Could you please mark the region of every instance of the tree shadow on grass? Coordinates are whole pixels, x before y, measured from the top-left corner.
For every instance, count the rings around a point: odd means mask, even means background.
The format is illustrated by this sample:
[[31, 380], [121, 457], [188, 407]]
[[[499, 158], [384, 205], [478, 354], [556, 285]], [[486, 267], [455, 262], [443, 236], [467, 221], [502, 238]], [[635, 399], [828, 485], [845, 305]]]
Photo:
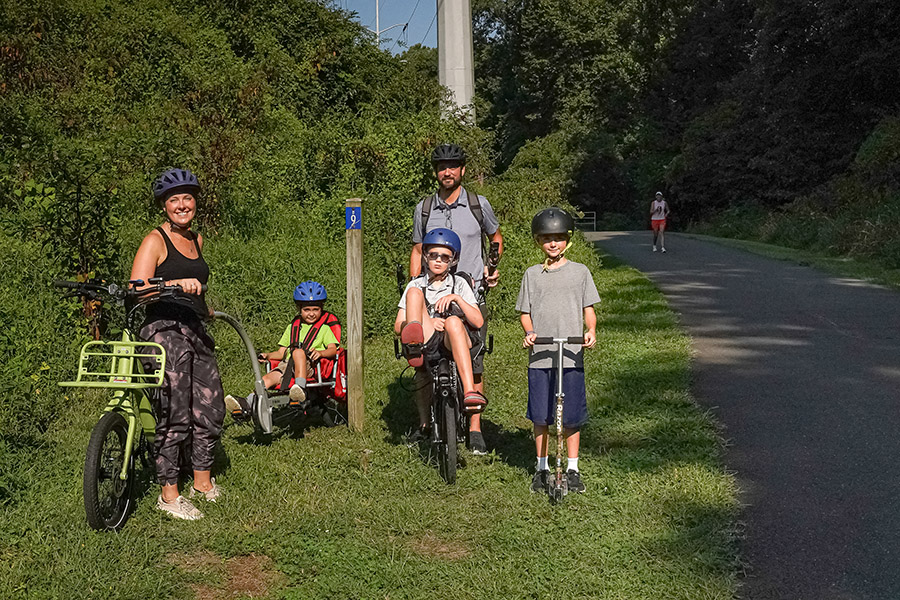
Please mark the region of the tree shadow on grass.
[[533, 435], [530, 429], [519, 427], [510, 430], [501, 428], [498, 424], [482, 417], [482, 430], [489, 450], [493, 450], [503, 462], [513, 467], [522, 469], [530, 473], [535, 468], [535, 448]]
[[0, 507], [13, 507], [21, 497], [21, 492], [35, 482], [29, 481], [36, 477], [34, 467], [47, 457], [53, 455], [55, 444], [36, 436], [24, 435], [0, 435]]
[[416, 425], [417, 417], [417, 411], [415, 405], [415, 391], [416, 381], [409, 373], [405, 370], [387, 386], [388, 402], [383, 406], [380, 417], [385, 424], [388, 432], [385, 441], [393, 445], [405, 444], [406, 439]]

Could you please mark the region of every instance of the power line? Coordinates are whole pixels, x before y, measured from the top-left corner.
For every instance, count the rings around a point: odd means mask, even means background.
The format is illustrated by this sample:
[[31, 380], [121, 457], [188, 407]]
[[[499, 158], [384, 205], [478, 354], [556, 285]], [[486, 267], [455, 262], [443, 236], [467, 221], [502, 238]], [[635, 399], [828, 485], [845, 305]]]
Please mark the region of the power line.
[[420, 45], [424, 44], [424, 42], [430, 32], [431, 29], [434, 24], [435, 21], [437, 16], [437, 11], [436, 11], [431, 23], [425, 35], [420, 43]]
[[404, 42], [408, 44], [408, 33], [407, 31], [409, 23], [408, 21], [404, 26], [401, 32], [400, 36], [397, 37], [389, 50], [389, 53], [392, 53], [393, 49], [402, 36], [404, 40]]
[[[410, 16], [404, 26], [400, 36], [404, 36], [404, 40], [408, 45], [408, 27], [414, 16], [419, 5], [421, 0], [417, 0], [415, 5]], [[395, 40], [390, 49], [389, 53], [393, 51], [394, 45], [395, 47], [397, 43], [401, 37], [398, 36]]]

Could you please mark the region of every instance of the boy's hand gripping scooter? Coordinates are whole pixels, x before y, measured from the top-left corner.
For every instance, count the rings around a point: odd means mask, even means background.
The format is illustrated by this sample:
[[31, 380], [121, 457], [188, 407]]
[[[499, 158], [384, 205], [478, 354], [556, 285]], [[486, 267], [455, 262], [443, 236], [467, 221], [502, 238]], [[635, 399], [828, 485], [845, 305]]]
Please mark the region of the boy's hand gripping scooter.
[[564, 448], [563, 407], [564, 403], [563, 378], [563, 356], [565, 344], [584, 344], [584, 336], [575, 336], [566, 338], [538, 337], [534, 340], [534, 344], [556, 344], [556, 362], [555, 367], [557, 372], [556, 381], [556, 405], [555, 422], [557, 433], [556, 475], [549, 481], [548, 494], [552, 503], [559, 503], [568, 492], [568, 486], [567, 479], [562, 467], [562, 460]]

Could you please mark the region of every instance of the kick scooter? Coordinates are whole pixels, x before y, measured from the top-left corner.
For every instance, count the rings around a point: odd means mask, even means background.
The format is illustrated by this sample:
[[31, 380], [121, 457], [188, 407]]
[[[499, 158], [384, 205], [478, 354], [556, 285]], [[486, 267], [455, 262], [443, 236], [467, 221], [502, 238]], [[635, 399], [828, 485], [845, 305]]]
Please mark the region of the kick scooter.
[[538, 337], [534, 340], [534, 344], [556, 344], [556, 360], [555, 364], [556, 374], [556, 404], [555, 421], [557, 438], [556, 473], [549, 483], [548, 492], [551, 503], [555, 504], [560, 502], [568, 493], [568, 485], [566, 476], [562, 466], [562, 459], [564, 452], [563, 407], [564, 403], [563, 378], [563, 356], [566, 343], [583, 345], [584, 341], [583, 335], [565, 338]]

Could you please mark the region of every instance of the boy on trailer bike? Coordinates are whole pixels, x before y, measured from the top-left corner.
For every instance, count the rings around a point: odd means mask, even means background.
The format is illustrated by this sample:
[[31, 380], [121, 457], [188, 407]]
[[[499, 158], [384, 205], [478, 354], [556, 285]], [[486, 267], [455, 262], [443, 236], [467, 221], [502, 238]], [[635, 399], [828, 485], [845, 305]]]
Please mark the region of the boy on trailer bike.
[[594, 347], [596, 340], [596, 317], [593, 305], [601, 301], [589, 270], [585, 265], [567, 260], [565, 256], [574, 227], [574, 219], [561, 209], [554, 207], [538, 212], [532, 220], [532, 235], [546, 256], [544, 261], [527, 269], [522, 281], [516, 305], [525, 334], [522, 346], [531, 348], [528, 373], [529, 388], [527, 418], [533, 422], [537, 460], [537, 467], [531, 486], [532, 492], [546, 491], [549, 484], [549, 425], [554, 422], [556, 380], [553, 345], [535, 345], [537, 336], [558, 338], [585, 337], [583, 346], [567, 344], [564, 351], [563, 390], [565, 397], [562, 420], [567, 449], [567, 470], [568, 490], [584, 493], [585, 487], [581, 480], [578, 464], [580, 429], [588, 420], [583, 361], [583, 348]]
[[[458, 272], [469, 274], [474, 290], [485, 290], [497, 285], [500, 276], [495, 264], [491, 270], [485, 264], [483, 240], [485, 236], [491, 243], [496, 245], [496, 261], [503, 253], [503, 240], [497, 219], [490, 204], [486, 198], [467, 191], [461, 184], [465, 171], [466, 155], [460, 146], [453, 144], [441, 144], [432, 151], [431, 160], [439, 186], [436, 193], [420, 201], [415, 208], [412, 240], [413, 244], [410, 259], [410, 277], [418, 276], [423, 270], [423, 242], [425, 234], [436, 228], [446, 228], [456, 233], [462, 242], [459, 257]], [[486, 447], [481, 430], [480, 414], [471, 415], [469, 439], [470, 449], [476, 454], [486, 454]], [[476, 390], [484, 393], [483, 372], [483, 355], [479, 352], [473, 360], [473, 371]], [[417, 378], [420, 382], [417, 402], [421, 404], [429, 402], [426, 381], [428, 375], [423, 369], [417, 369]], [[479, 346], [487, 340], [487, 311], [482, 292], [477, 304], [484, 318], [479, 337]]]
[[[337, 354], [340, 343], [333, 331], [327, 318], [323, 321], [322, 317], [335, 316], [324, 313], [324, 304], [327, 299], [327, 291], [320, 282], [309, 280], [301, 283], [294, 289], [293, 296], [298, 315], [287, 326], [278, 343], [279, 347], [276, 351], [258, 353], [259, 362], [278, 360], [277, 365], [262, 378], [266, 389], [271, 389], [294, 378], [295, 382], [288, 390], [292, 405], [302, 406], [306, 398], [306, 380], [315, 376], [316, 365], [323, 359], [333, 360]], [[233, 417], [242, 418], [249, 414], [251, 403], [249, 399], [237, 398], [229, 394], [225, 399], [226, 406]]]
[[[418, 368], [425, 363], [434, 364], [448, 351], [456, 364], [464, 394], [464, 408], [468, 414], [479, 414], [487, 403], [486, 397], [475, 387], [471, 354], [474, 334], [483, 324], [484, 320], [471, 285], [465, 277], [452, 273], [460, 255], [460, 238], [452, 231], [443, 227], [427, 232], [423, 240], [425, 272], [411, 281], [407, 286], [401, 298], [395, 324], [395, 333], [400, 335], [404, 354], [411, 366]], [[409, 441], [428, 439], [430, 423], [430, 397], [417, 396], [419, 425]]]

